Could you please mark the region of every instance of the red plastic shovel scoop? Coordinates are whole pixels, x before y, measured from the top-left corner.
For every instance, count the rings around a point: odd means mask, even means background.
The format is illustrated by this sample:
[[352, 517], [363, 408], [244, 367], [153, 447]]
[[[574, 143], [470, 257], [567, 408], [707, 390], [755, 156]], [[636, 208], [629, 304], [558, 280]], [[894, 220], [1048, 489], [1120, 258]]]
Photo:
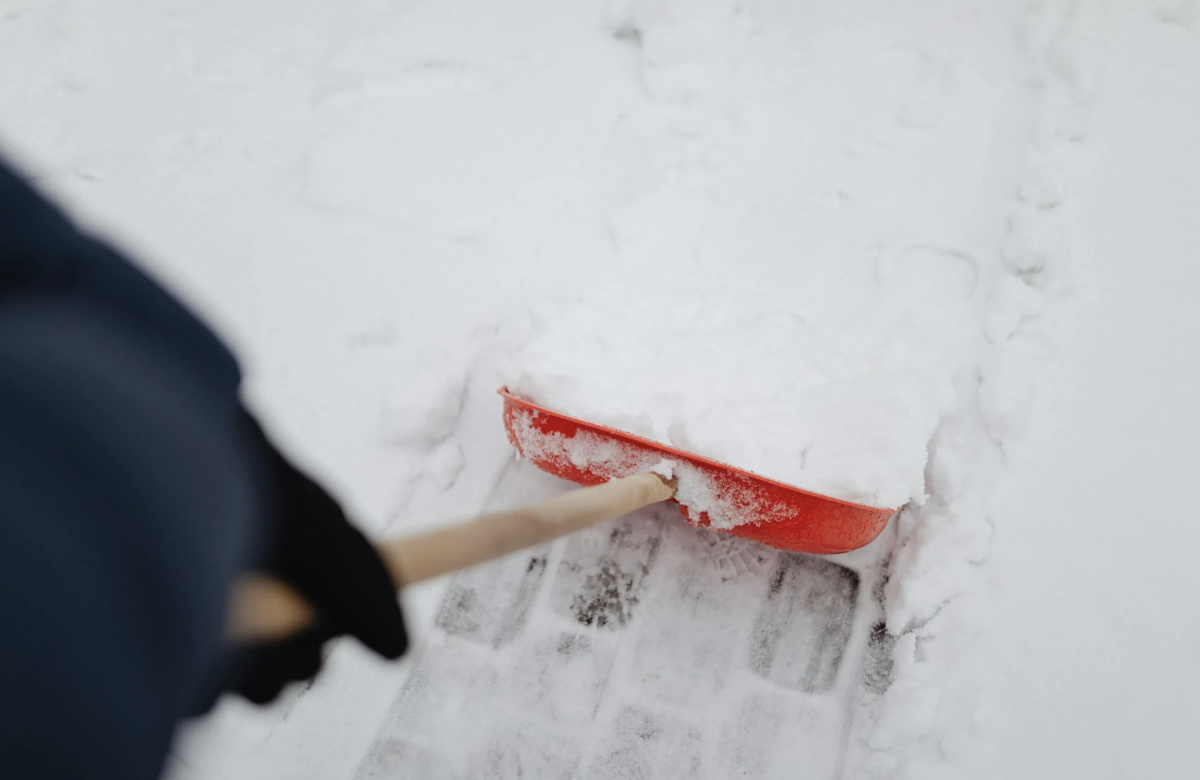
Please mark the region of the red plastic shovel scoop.
[[[862, 506], [822, 496], [613, 429], [559, 414], [518, 398], [503, 389], [505, 426], [517, 451], [547, 472], [588, 486], [528, 506], [505, 510], [384, 542], [375, 547], [398, 589], [544, 543], [664, 500], [677, 500], [688, 521], [787, 550], [826, 554], [849, 551], [867, 544], [881, 532], [893, 510]], [[261, 640], [289, 636], [312, 624], [319, 616], [304, 598], [278, 579], [247, 574], [234, 585], [226, 632], [234, 640]]]
[[[866, 545], [880, 534], [894, 510], [860, 505], [816, 494], [631, 434], [564, 415], [521, 399], [502, 388], [499, 392], [504, 399], [504, 420], [509, 439], [519, 454], [547, 473], [588, 486], [641, 472], [663, 461], [686, 469], [686, 476], [681, 475], [679, 498], [683, 515], [689, 522], [786, 550], [823, 554], [847, 552]], [[708, 512], [691, 508], [684, 489], [686, 479], [701, 481], [706, 502], [717, 501], [725, 510], [722, 514], [740, 517], [739, 525], [713, 524]]]

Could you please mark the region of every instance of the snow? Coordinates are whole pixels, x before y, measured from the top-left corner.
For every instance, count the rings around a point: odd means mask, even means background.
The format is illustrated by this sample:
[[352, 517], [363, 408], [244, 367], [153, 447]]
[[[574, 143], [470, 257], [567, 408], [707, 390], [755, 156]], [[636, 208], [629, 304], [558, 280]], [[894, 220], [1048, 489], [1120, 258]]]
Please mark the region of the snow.
[[977, 653], [972, 674], [993, 681], [990, 736], [968, 766], [976, 777], [1056, 776], [1188, 778], [1195, 775], [1194, 735], [1198, 725], [1200, 627], [1195, 619], [1197, 585], [1197, 511], [1192, 489], [1198, 461], [1200, 375], [1192, 360], [1200, 333], [1195, 301], [1200, 285], [1200, 227], [1192, 217], [1200, 192], [1195, 176], [1200, 109], [1194, 74], [1200, 71], [1200, 30], [1167, 19], [1196, 18], [1196, 3], [1127, 4], [1110, 7], [1102, 25], [1104, 65], [1081, 144], [1088, 159], [1073, 187], [1079, 235], [1087, 237], [1089, 305], [1080, 313], [1070, 351], [1062, 356], [1055, 412], [1042, 418], [1041, 445], [1015, 473], [997, 511], [1005, 533], [997, 533], [993, 554], [998, 581], [992, 640]]
[[[760, 293], [745, 301], [733, 298], [728, 281], [709, 274], [701, 284], [676, 284], [664, 290], [636, 285], [599, 297], [539, 308], [529, 342], [518, 357], [508, 387], [516, 394], [555, 411], [622, 430], [796, 486], [847, 500], [891, 509], [925, 497], [923, 478], [927, 445], [939, 419], [939, 408], [951, 404], [950, 369], [936, 347], [944, 330], [909, 323], [908, 307], [879, 307], [877, 317], [801, 306], [770, 308]], [[935, 257], [920, 283], [960, 272], [942, 272]], [[867, 294], [882, 297], [904, 294], [898, 285], [881, 285]], [[784, 257], [798, 252], [782, 238], [775, 250]], [[895, 339], [879, 339], [880, 334], [902, 333]]]
[[1188, 777], [1198, 709], [1194, 479], [1198, 265], [1196, 140], [1200, 135], [1200, 3], [1103, 0], [772, 2], [637, 0], [321, 4], [114, 0], [50, 4], [0, 0], [0, 134], [41, 186], [131, 250], [213, 321], [246, 359], [248, 400], [287, 449], [331, 486], [369, 533], [386, 536], [541, 499], [567, 487], [514, 459], [499, 418], [502, 383], [553, 408], [842, 498], [904, 509], [872, 546], [831, 559], [786, 554], [688, 525], [666, 506], [404, 593], [415, 649], [401, 664], [378, 662], [352, 642], [337, 643], [318, 682], [261, 711], [233, 699], [183, 731], [167, 768], [174, 780], [244, 777]]

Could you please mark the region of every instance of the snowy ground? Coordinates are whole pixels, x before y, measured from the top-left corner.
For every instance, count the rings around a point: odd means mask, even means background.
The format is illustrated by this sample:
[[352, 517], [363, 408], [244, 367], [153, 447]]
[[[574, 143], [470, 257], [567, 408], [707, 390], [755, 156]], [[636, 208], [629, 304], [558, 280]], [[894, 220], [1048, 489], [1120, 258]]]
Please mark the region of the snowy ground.
[[[795, 480], [882, 505], [915, 499], [868, 549], [828, 559], [789, 555], [692, 528], [666, 507], [404, 594], [417, 646], [403, 663], [386, 666], [347, 641], [336, 646], [318, 683], [263, 711], [233, 700], [184, 731], [167, 768], [175, 780], [274, 777], [1190, 777], [1200, 684], [1194, 481], [1200, 374], [1187, 363], [1200, 343], [1200, 223], [1191, 212], [1200, 201], [1200, 2], [970, 0], [510, 2], [43, 2], [0, 0], [0, 137], [39, 182], [94, 226], [117, 237], [213, 320], [246, 358], [249, 398], [287, 448], [331, 485], [370, 532], [385, 535], [544, 497], [565, 487], [510, 457], [494, 389], [515, 381], [618, 422], [646, 383], [635, 363], [590, 359], [666, 334], [691, 382], [645, 400], [649, 431], [673, 410], [682, 416], [664, 434], [771, 467], [803, 454]], [[761, 348], [749, 363], [726, 358]]]

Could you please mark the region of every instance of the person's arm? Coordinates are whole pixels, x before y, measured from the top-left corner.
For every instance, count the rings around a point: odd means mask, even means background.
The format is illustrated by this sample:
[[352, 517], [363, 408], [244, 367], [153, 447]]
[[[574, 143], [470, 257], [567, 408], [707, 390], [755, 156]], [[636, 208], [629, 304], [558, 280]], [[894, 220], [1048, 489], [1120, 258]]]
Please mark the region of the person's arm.
[[[240, 406], [236, 361], [214, 336], [177, 301], [106, 246], [82, 234], [23, 182], [0, 165], [0, 627], [0, 777], [153, 778], [159, 773], [177, 718], [207, 705], [221, 689], [239, 690], [260, 701], [272, 697], [289, 680], [311, 675], [319, 663], [320, 643], [338, 633], [353, 632], [390, 658], [402, 652], [407, 641], [394, 591], [376, 577], [383, 565], [330, 499], [284, 460]], [[251, 567], [283, 577], [324, 612], [320, 634], [241, 650], [213, 684], [231, 579]], [[326, 566], [320, 550], [336, 552], [336, 566]]]
[[92, 303], [38, 296], [0, 303], [0, 627], [0, 773], [6, 778], [45, 777], [153, 778], [158, 774], [175, 722], [192, 700], [200, 674], [218, 653], [228, 580], [248, 562], [256, 530], [257, 497], [252, 463], [238, 441], [236, 409], [164, 370], [158, 356], [112, 315]]

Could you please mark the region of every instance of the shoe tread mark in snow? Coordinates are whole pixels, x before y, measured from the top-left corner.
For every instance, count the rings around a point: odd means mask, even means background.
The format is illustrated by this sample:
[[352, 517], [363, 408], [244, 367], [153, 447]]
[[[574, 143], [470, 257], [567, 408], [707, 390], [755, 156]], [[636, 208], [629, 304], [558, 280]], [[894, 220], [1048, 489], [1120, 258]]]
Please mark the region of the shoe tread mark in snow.
[[872, 628], [868, 643], [863, 676], [863, 685], [869, 692], [880, 695], [885, 694], [891, 682], [893, 666], [892, 654], [896, 638], [887, 631], [885, 622], [878, 622]]
[[719, 571], [723, 582], [727, 582], [747, 574], [758, 573], [767, 562], [773, 558], [773, 551], [761, 544], [725, 534], [706, 534], [704, 549], [706, 556]]
[[759, 613], [753, 630], [750, 666], [755, 673], [778, 684], [810, 693], [826, 693], [833, 689], [852, 631], [860, 577], [852, 570], [829, 561], [798, 554], [783, 556], [771, 580], [769, 593]]
[[551, 601], [557, 611], [572, 617], [581, 624], [601, 628], [616, 628], [628, 625], [639, 602], [646, 578], [657, 558], [661, 541], [660, 530], [653, 510], [643, 510], [617, 521], [613, 524], [575, 534], [567, 542], [552, 588]]

